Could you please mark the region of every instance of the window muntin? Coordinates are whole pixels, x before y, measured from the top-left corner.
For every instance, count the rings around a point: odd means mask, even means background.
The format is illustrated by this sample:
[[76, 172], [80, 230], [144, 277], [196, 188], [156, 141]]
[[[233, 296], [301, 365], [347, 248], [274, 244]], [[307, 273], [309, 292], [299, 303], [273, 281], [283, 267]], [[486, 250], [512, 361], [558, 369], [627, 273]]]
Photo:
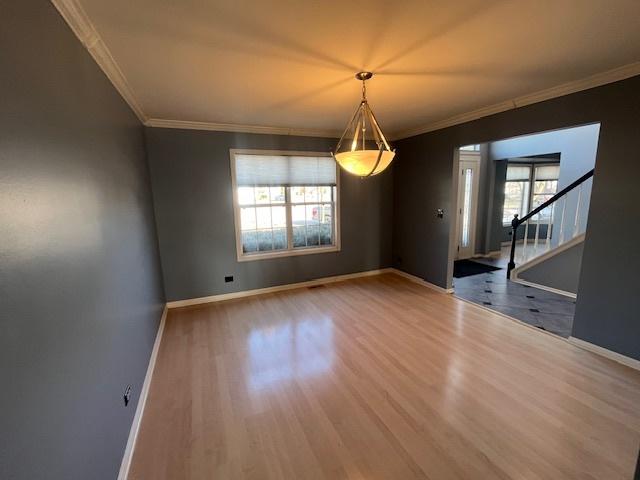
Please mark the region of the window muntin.
[[[234, 195], [234, 207], [236, 211], [236, 235], [239, 260], [245, 260], [320, 252], [339, 249], [338, 220], [338, 172], [334, 160], [322, 154], [293, 154], [268, 152], [262, 154], [251, 151], [231, 151]], [[273, 184], [277, 182], [287, 182], [301, 180], [306, 184]], [[265, 181], [268, 185], [246, 185]], [[246, 184], [237, 185], [237, 178]], [[331, 182], [326, 184], [313, 182]]]

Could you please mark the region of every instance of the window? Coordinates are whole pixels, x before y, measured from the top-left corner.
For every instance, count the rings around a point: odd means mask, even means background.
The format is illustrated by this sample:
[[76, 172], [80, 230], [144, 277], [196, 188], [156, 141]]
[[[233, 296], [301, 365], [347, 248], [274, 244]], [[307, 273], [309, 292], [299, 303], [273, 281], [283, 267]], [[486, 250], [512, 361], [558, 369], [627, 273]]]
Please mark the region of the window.
[[237, 256], [239, 261], [331, 251], [339, 251], [339, 231], [338, 170], [334, 159], [323, 153], [278, 152], [243, 150], [231, 150], [231, 161], [236, 229]]
[[[547, 201], [557, 193], [558, 181], [560, 166], [556, 165], [535, 166], [534, 179], [534, 187], [532, 193], [531, 209], [534, 209]], [[551, 212], [551, 208], [548, 207], [534, 216], [532, 220], [537, 222], [548, 223], [550, 219]]]
[[479, 152], [480, 150], [480, 144], [473, 144], [471, 145], [463, 146], [459, 148], [460, 151], [464, 151]]
[[[510, 225], [515, 213], [521, 218], [532, 210], [549, 200], [557, 191], [560, 166], [556, 165], [511, 164], [507, 165], [507, 176], [505, 186], [505, 198], [503, 212], [503, 225]], [[532, 222], [548, 223], [551, 214], [548, 208], [531, 218]]]
[[528, 212], [530, 187], [531, 165], [508, 165], [505, 186], [505, 195], [503, 213], [503, 224], [510, 225], [513, 218], [516, 213], [520, 218]]

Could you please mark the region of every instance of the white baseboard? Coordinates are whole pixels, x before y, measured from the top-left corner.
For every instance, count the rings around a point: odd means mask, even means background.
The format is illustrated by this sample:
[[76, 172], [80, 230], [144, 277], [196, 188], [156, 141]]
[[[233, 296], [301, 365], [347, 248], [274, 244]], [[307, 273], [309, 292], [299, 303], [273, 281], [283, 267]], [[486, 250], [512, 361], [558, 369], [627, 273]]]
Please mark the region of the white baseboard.
[[640, 370], [640, 361], [607, 349], [583, 340], [571, 336], [568, 340], [571, 344], [583, 349], [615, 361], [636, 370]]
[[389, 269], [394, 273], [408, 279], [413, 282], [427, 287], [442, 293], [450, 294], [454, 292], [453, 288], [446, 289], [437, 285], [433, 284], [413, 275], [395, 268]]
[[511, 279], [512, 282], [539, 289], [554, 293], [575, 299], [577, 298], [577, 294], [558, 289], [520, 279], [520, 278], [515, 277]]
[[446, 289], [428, 282], [415, 276], [394, 268], [379, 269], [328, 277], [319, 278], [313, 280], [270, 287], [228, 293], [182, 300], [173, 301], [166, 303], [169, 309], [198, 305], [252, 296], [320, 285], [338, 282], [353, 279], [378, 275], [386, 273], [395, 273], [414, 282], [443, 293], [453, 293], [453, 289]]
[[373, 276], [394, 271], [390, 267], [384, 269], [380, 269], [354, 273], [315, 279], [308, 281], [263, 288], [228, 293], [209, 296], [168, 302], [167, 307], [171, 309], [215, 302], [239, 298], [300, 288], [315, 286], [358, 278]]
[[165, 326], [168, 308], [165, 304], [160, 322], [150, 357], [147, 370], [140, 393], [130, 432], [117, 479], [122, 480], [127, 479], [139, 430], [147, 399], [152, 378], [161, 341]]

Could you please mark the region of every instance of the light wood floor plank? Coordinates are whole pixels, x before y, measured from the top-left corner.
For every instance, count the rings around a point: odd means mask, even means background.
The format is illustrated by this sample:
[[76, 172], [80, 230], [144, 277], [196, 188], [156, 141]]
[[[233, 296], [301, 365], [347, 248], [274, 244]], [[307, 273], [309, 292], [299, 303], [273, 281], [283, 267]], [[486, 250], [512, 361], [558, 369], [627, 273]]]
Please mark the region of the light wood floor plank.
[[640, 440], [640, 372], [582, 350], [565, 341], [491, 313], [448, 295], [438, 293], [393, 274], [384, 275], [170, 311], [129, 476], [131, 480], [191, 479], [553, 479], [631, 479]]

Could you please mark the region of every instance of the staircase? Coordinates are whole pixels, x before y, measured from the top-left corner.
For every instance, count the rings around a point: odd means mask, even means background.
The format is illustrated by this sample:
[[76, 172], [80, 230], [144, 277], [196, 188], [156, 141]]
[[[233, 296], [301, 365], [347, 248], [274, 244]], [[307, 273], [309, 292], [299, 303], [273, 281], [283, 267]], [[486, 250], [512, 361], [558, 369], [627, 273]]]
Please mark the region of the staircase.
[[[548, 290], [575, 298], [577, 291], [586, 226], [585, 205], [589, 205], [584, 190], [587, 181], [593, 177], [594, 173], [592, 169], [542, 204], [521, 218], [516, 215], [512, 221], [512, 235], [510, 257], [506, 276], [512, 281]], [[523, 244], [518, 256], [519, 265], [516, 265], [516, 244], [520, 227], [524, 230]], [[544, 233], [541, 238], [540, 231]]]

